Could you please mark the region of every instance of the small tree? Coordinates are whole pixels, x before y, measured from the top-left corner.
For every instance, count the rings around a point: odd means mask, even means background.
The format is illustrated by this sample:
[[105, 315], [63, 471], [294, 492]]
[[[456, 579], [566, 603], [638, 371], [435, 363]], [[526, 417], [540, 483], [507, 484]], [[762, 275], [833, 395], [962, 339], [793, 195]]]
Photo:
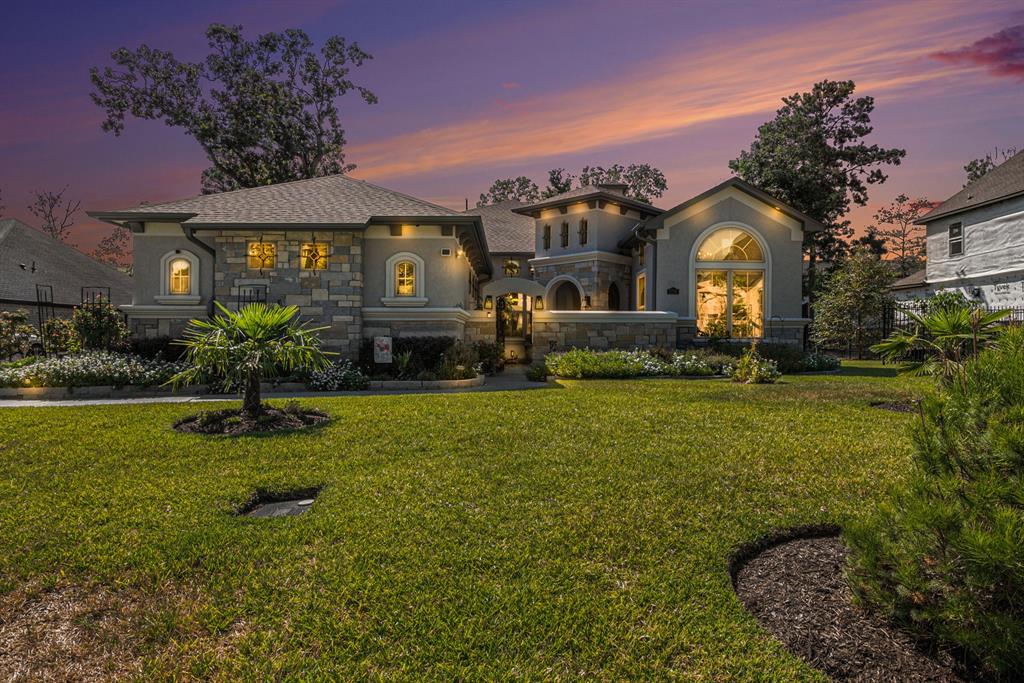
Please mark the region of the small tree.
[[915, 270], [919, 269], [923, 263], [925, 252], [925, 231], [924, 226], [914, 224], [918, 219], [933, 207], [933, 203], [925, 197], [910, 199], [906, 194], [900, 194], [887, 206], [880, 208], [873, 217], [883, 228], [876, 233], [885, 240], [888, 252], [894, 255], [900, 277], [905, 277]]
[[197, 383], [210, 375], [228, 380], [232, 385], [240, 388], [242, 399], [242, 413], [252, 419], [258, 417], [262, 409], [260, 383], [264, 377], [275, 377], [281, 370], [290, 371], [301, 368], [311, 371], [321, 370], [331, 364], [327, 352], [321, 351], [317, 333], [327, 327], [311, 328], [297, 322], [299, 307], [261, 304], [249, 304], [234, 313], [215, 301], [220, 313], [210, 320], [192, 320], [180, 343], [186, 347], [185, 359], [189, 367], [172, 378], [168, 383], [177, 386]]
[[122, 314], [114, 305], [105, 299], [93, 303], [85, 304], [75, 308], [71, 323], [79, 348], [86, 350], [123, 350], [130, 335]]
[[33, 194], [35, 198], [32, 204], [28, 206], [28, 210], [40, 220], [40, 229], [55, 240], [66, 242], [74, 222], [74, 214], [81, 208], [81, 202], [63, 198], [68, 186], [56, 192], [50, 191], [38, 191]]
[[857, 248], [829, 277], [815, 305], [812, 338], [815, 343], [826, 346], [845, 346], [849, 343], [856, 350], [858, 358], [863, 358], [868, 347], [880, 339], [883, 317], [892, 300], [889, 288], [893, 280], [892, 268], [863, 248]]

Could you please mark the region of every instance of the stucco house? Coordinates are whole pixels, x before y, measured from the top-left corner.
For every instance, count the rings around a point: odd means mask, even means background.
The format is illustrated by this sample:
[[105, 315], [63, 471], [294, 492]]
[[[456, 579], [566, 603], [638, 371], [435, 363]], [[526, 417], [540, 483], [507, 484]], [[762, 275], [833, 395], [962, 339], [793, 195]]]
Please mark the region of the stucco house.
[[328, 328], [323, 334], [325, 347], [349, 356], [357, 354], [362, 339], [378, 336], [446, 335], [470, 341], [502, 340], [510, 359], [538, 358], [552, 350], [584, 345], [594, 348], [671, 347], [702, 336], [800, 342], [808, 320], [801, 316], [801, 248], [804, 232], [820, 229], [820, 224], [735, 177], [667, 211], [626, 196], [623, 184], [583, 187], [530, 204], [507, 202], [460, 212], [346, 176], [337, 175], [110, 211], [90, 211], [92, 217], [128, 227], [134, 233], [135, 273], [133, 302], [122, 307], [135, 334], [178, 335], [190, 319], [210, 315], [214, 299], [231, 308], [256, 299], [298, 305], [303, 317]]
[[1024, 152], [1020, 152], [962, 189], [923, 217], [918, 222], [926, 227], [926, 243], [927, 261], [921, 294], [929, 294], [941, 290], [958, 290], [968, 297], [994, 308], [1024, 308]]

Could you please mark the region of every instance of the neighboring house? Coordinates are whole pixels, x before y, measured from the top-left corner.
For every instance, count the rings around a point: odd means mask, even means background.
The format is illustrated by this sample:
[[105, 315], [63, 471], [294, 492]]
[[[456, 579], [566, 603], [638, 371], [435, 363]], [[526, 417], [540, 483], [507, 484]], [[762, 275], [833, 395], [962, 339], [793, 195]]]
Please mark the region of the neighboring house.
[[[108, 289], [111, 301], [116, 305], [130, 303], [132, 295], [132, 279], [115, 268], [99, 262], [73, 248], [15, 219], [0, 220], [0, 310], [27, 310], [33, 323], [39, 321], [39, 298], [53, 300], [52, 312], [57, 315], [69, 315], [73, 307], [81, 303], [84, 295], [91, 298], [97, 294], [107, 297]], [[49, 314], [44, 310], [44, 319]]]
[[927, 260], [925, 282], [928, 291], [956, 290], [991, 307], [1024, 308], [1024, 152], [1020, 152], [967, 186], [920, 219], [918, 223], [926, 226]]
[[801, 316], [801, 248], [804, 232], [821, 229], [816, 222], [739, 179], [731, 179], [667, 211], [627, 197], [622, 184], [583, 187], [531, 204], [508, 202], [459, 212], [345, 176], [337, 175], [113, 211], [92, 211], [91, 216], [130, 228], [134, 234], [135, 286], [133, 302], [122, 307], [137, 335], [178, 335], [191, 318], [210, 315], [214, 298], [230, 308], [255, 299], [299, 305], [302, 317], [327, 328], [323, 333], [325, 347], [353, 357], [363, 339], [378, 336], [448, 335], [469, 341], [503, 341], [510, 358], [540, 357], [551, 350], [577, 346], [599, 347], [673, 346], [699, 336], [800, 342], [808, 320]]
[[925, 298], [931, 295], [932, 291], [929, 287], [926, 281], [926, 269], [921, 269], [903, 278], [897, 280], [891, 285], [890, 289], [896, 301], [910, 301]]

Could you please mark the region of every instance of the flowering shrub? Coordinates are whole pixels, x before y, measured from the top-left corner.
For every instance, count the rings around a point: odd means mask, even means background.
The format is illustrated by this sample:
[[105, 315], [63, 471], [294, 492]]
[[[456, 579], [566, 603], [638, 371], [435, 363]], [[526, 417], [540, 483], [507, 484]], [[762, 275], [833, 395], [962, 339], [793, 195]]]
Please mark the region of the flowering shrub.
[[760, 356], [757, 350], [757, 345], [753, 343], [739, 360], [732, 374], [733, 381], [750, 384], [775, 383], [781, 376], [775, 361], [765, 359]]
[[804, 355], [802, 363], [802, 371], [807, 372], [828, 371], [840, 369], [840, 359], [834, 355], [817, 352], [809, 352]]
[[25, 386], [37, 387], [129, 385], [148, 386], [163, 384], [184, 367], [180, 364], [139, 358], [134, 356], [105, 352], [88, 352], [83, 354], [47, 358], [28, 365], [18, 367], [0, 368], [0, 386], [8, 387]]
[[95, 303], [80, 306], [75, 308], [72, 318], [72, 323], [80, 348], [90, 350], [115, 350], [125, 348], [130, 334], [122, 315], [115, 306], [108, 301], [102, 300]]
[[596, 351], [585, 349], [575, 349], [564, 353], [548, 355], [544, 361], [549, 374], [569, 378], [621, 378], [663, 376], [710, 376], [730, 374], [736, 360], [728, 356], [692, 351], [661, 352], [642, 350], [626, 350]]
[[79, 350], [80, 343], [71, 318], [53, 317], [43, 323], [42, 331], [45, 347], [48, 353], [65, 353]]
[[28, 322], [28, 313], [24, 310], [11, 311], [0, 311], [0, 359], [6, 359], [18, 354], [27, 354], [31, 348], [35, 330]]
[[336, 361], [329, 366], [322, 370], [316, 371], [311, 374], [308, 384], [311, 389], [318, 391], [342, 391], [366, 389], [370, 382], [350, 360], [344, 359]]

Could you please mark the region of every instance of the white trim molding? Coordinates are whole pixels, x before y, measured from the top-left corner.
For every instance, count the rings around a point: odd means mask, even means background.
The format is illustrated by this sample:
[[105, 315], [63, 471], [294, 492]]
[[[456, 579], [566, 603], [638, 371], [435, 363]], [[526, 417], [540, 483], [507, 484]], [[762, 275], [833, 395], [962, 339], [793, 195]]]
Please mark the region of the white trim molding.
[[529, 259], [528, 264], [533, 267], [552, 265], [571, 264], [592, 261], [600, 261], [625, 265], [632, 265], [633, 261], [632, 257], [604, 251], [594, 250], [589, 251], [579, 252], [564, 255], [540, 257]]
[[[182, 249], [177, 249], [165, 254], [160, 261], [160, 294], [153, 297], [158, 304], [167, 305], [185, 306], [198, 304], [201, 300], [199, 292], [199, 273], [200, 263], [198, 257], [192, 252]], [[189, 294], [171, 294], [170, 289], [170, 266], [171, 262], [178, 259], [183, 259], [189, 263], [189, 271], [190, 281]]]
[[[424, 258], [412, 252], [397, 252], [388, 258], [386, 262], [386, 295], [379, 300], [383, 306], [404, 307], [419, 307], [426, 306], [429, 301], [425, 294], [426, 275]], [[414, 274], [415, 292], [414, 296], [397, 296], [396, 291], [396, 268], [398, 264], [406, 261], [413, 263], [415, 270]]]
[[464, 309], [455, 307], [431, 307], [398, 309], [386, 307], [370, 307], [361, 309], [364, 321], [375, 321], [379, 320], [404, 322], [415, 321], [466, 322], [472, 315]]

